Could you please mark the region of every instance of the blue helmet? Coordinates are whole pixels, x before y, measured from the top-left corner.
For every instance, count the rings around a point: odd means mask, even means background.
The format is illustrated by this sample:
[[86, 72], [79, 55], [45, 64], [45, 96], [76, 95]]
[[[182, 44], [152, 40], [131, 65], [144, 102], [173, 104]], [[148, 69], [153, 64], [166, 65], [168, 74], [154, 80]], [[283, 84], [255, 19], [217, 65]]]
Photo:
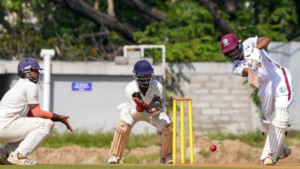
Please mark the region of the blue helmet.
[[43, 70], [42, 67], [41, 69], [37, 60], [33, 58], [25, 58], [23, 59], [19, 62], [17, 70], [19, 71], [17, 72], [24, 72], [30, 70]]
[[150, 74], [154, 73], [153, 69], [150, 63], [146, 60], [141, 60], [135, 63], [133, 73], [138, 74], [136, 75]]
[[17, 68], [18, 74], [21, 78], [25, 78], [26, 77], [30, 80], [35, 83], [38, 83], [39, 79], [39, 75], [37, 79], [32, 75], [31, 70], [43, 70], [42, 67], [41, 69], [37, 60], [33, 58], [25, 58], [23, 59], [19, 62], [19, 63]]
[[154, 76], [154, 71], [150, 63], [146, 60], [141, 60], [135, 63], [133, 73], [134, 73], [134, 77], [139, 85], [139, 86], [144, 87], [148, 87], [150, 82]]

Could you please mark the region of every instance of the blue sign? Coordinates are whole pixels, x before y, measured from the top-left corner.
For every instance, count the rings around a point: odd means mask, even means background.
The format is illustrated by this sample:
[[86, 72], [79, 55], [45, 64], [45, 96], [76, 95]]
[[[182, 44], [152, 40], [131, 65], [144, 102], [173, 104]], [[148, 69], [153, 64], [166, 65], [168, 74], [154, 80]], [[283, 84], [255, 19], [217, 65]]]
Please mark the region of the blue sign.
[[92, 89], [92, 83], [90, 82], [72, 82], [72, 91], [91, 91]]

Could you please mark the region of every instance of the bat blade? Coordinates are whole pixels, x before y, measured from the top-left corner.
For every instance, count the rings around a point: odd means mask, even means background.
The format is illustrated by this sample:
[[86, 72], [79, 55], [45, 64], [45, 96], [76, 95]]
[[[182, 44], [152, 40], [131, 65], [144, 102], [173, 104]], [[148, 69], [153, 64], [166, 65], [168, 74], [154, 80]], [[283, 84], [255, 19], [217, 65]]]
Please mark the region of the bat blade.
[[259, 87], [258, 76], [258, 74], [253, 72], [252, 71], [249, 67], [248, 76], [248, 82], [250, 86], [256, 89], [260, 88]]

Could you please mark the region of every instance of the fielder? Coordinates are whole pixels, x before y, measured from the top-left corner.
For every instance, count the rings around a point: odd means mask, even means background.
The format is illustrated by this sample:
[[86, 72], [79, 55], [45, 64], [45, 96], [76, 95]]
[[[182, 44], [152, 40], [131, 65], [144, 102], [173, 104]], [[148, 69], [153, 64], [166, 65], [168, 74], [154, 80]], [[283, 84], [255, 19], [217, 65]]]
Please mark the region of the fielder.
[[[274, 165], [280, 159], [285, 158], [291, 154], [291, 149], [283, 144], [285, 134], [289, 125], [289, 108], [293, 101], [293, 93], [292, 78], [288, 69], [282, 67], [276, 62], [270, 58], [268, 56], [267, 52], [263, 49], [272, 41], [266, 37], [252, 37], [247, 39], [243, 42], [240, 42], [237, 36], [233, 34], [228, 34], [223, 36], [220, 43], [222, 51], [226, 58], [227, 58], [233, 62], [233, 74], [244, 77], [248, 77], [248, 63], [254, 63], [262, 66], [258, 68], [258, 80], [260, 84], [258, 95], [261, 102], [261, 107], [265, 118], [263, 122], [264, 133], [267, 137], [263, 151], [260, 160], [262, 161], [262, 165]], [[257, 68], [252, 67], [253, 71], [257, 70]]]
[[127, 85], [125, 89], [125, 102], [119, 105], [118, 108], [121, 111], [120, 120], [117, 127], [115, 129], [115, 134], [110, 148], [108, 163], [111, 164], [119, 164], [121, 159], [132, 128], [137, 122], [141, 121], [145, 121], [156, 127], [158, 133], [160, 137], [161, 148], [160, 153], [160, 162], [166, 164], [172, 164], [172, 123], [169, 118], [165, 112], [162, 108], [162, 104], [161, 99], [163, 95], [163, 89], [162, 85], [158, 81], [154, 79], [154, 71], [150, 63], [146, 60], [141, 60], [135, 63], [133, 72], [135, 80], [134, 80]]
[[1, 163], [8, 165], [12, 164], [19, 165], [37, 165], [36, 161], [28, 159], [27, 156], [39, 147], [48, 137], [54, 126], [54, 122], [58, 121], [64, 123], [68, 130], [72, 131], [72, 128], [68, 121], [69, 116], [61, 115], [42, 110], [39, 105], [38, 90], [37, 85], [41, 68], [36, 60], [32, 58], [25, 58], [19, 62], [17, 70], [20, 78], [16, 84], [4, 95], [0, 103], [0, 142], [6, 143], [0, 147], [0, 151]]

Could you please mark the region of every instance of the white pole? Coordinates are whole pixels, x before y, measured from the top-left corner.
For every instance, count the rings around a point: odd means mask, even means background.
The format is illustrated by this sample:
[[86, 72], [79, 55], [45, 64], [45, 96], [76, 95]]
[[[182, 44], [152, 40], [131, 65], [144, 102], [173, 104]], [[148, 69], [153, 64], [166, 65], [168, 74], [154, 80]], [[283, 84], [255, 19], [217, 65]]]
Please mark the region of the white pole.
[[54, 49], [42, 49], [40, 55], [42, 58], [43, 56], [44, 64], [44, 79], [43, 84], [44, 88], [43, 99], [43, 107], [42, 109], [46, 111], [50, 111], [50, 94], [51, 76], [51, 56], [52, 58], [55, 54], [55, 53]]

